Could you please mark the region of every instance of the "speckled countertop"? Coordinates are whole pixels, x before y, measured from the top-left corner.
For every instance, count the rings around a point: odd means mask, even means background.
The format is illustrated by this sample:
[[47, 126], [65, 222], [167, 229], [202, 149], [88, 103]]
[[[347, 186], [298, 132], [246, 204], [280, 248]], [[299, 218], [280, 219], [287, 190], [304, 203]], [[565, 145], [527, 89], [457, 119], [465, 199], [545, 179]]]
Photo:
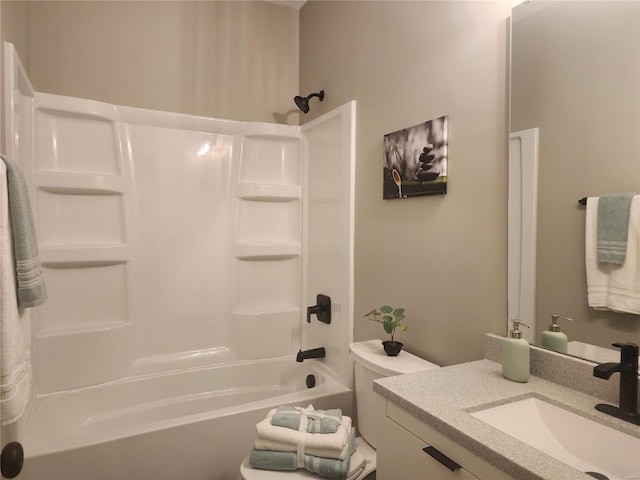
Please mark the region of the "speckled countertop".
[[640, 428], [595, 410], [594, 406], [602, 400], [531, 375], [527, 383], [512, 382], [502, 376], [500, 364], [487, 360], [473, 362], [421, 372], [379, 379], [374, 382], [374, 391], [407, 411], [420, 420], [518, 480], [593, 480], [593, 478], [523, 443], [470, 415], [471, 412], [533, 396], [636, 437], [640, 437]]

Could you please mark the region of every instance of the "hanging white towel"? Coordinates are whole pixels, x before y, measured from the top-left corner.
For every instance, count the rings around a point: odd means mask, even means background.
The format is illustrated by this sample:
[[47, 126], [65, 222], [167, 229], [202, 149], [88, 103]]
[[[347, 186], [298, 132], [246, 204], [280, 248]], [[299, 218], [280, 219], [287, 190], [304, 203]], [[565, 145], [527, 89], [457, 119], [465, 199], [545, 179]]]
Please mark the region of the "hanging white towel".
[[28, 401], [32, 383], [32, 369], [30, 359], [30, 354], [25, 341], [25, 321], [21, 315], [25, 312], [18, 308], [17, 300], [16, 279], [13, 244], [9, 211], [6, 169], [5, 163], [0, 161], [0, 423], [4, 426], [15, 421], [21, 416], [25, 409]]
[[587, 205], [585, 232], [585, 253], [588, 305], [594, 309], [615, 311], [640, 315], [640, 195], [634, 195], [631, 204], [626, 258], [623, 265], [598, 262], [597, 253], [597, 222], [598, 198], [588, 198]]

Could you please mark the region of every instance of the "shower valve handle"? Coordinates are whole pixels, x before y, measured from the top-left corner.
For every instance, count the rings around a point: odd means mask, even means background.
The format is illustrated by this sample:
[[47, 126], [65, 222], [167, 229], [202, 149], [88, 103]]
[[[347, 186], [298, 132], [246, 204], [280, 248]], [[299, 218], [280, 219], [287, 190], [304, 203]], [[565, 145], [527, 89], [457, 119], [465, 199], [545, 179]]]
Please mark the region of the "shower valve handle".
[[311, 315], [313, 314], [317, 315], [318, 320], [326, 324], [331, 324], [331, 301], [330, 297], [322, 294], [317, 294], [317, 305], [307, 307], [307, 322], [310, 323], [311, 321]]

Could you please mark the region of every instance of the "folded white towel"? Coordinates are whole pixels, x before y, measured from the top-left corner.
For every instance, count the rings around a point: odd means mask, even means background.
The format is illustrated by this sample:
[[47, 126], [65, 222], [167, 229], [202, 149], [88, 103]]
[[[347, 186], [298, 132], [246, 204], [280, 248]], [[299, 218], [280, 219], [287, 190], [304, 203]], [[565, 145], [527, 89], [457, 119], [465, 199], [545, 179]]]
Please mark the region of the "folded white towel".
[[32, 371], [29, 351], [25, 341], [26, 336], [25, 328], [28, 324], [25, 319], [21, 318], [21, 314], [25, 315], [25, 311], [18, 309], [17, 298], [14, 253], [8, 202], [6, 170], [4, 162], [0, 161], [0, 421], [2, 425], [11, 423], [18, 419], [23, 412], [28, 402], [32, 381]]
[[264, 420], [256, 424], [257, 434], [254, 444], [255, 450], [269, 450], [287, 452], [298, 452], [298, 445], [304, 446], [304, 454], [326, 458], [345, 459], [349, 452], [349, 436], [352, 422], [350, 417], [346, 416], [342, 417], [341, 425], [335, 433], [310, 433], [272, 425], [271, 420], [277, 409], [272, 409]]
[[603, 310], [609, 310], [626, 313], [640, 314], [640, 195], [634, 195], [631, 205], [628, 234], [626, 258], [624, 264], [599, 263], [597, 256], [597, 222], [598, 198], [588, 198], [585, 229], [585, 253], [588, 305], [594, 309]]

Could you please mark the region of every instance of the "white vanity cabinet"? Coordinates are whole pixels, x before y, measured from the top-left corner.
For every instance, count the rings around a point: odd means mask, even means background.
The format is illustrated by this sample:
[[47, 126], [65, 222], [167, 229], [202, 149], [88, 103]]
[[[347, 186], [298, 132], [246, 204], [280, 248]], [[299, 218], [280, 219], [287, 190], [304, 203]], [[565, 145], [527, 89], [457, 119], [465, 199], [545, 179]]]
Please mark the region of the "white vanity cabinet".
[[[462, 480], [512, 480], [514, 479], [427, 425], [393, 403], [386, 401], [386, 415], [378, 424], [377, 457], [377, 479], [382, 480], [447, 480], [451, 479]], [[443, 455], [439, 461], [423, 449], [427, 449], [435, 456]]]

